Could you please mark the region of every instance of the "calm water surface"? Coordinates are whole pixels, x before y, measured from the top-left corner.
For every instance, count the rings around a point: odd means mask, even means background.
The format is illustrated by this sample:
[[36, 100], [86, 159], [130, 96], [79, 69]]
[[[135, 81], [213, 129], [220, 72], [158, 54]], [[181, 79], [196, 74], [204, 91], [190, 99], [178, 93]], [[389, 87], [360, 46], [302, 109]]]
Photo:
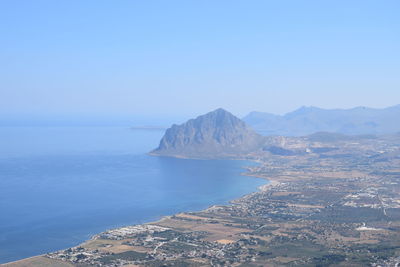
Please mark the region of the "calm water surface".
[[11, 128], [1, 127], [0, 132], [0, 263], [2, 263], [77, 245], [94, 234], [115, 227], [146, 222], [182, 211], [193, 211], [203, 209], [213, 204], [222, 204], [255, 190], [266, 181], [260, 179], [241, 176], [242, 168], [249, 162], [218, 160], [191, 160], [153, 157], [144, 154], [158, 145], [163, 131], [131, 130], [127, 128], [73, 127], [33, 127], [29, 128], [19, 127]]

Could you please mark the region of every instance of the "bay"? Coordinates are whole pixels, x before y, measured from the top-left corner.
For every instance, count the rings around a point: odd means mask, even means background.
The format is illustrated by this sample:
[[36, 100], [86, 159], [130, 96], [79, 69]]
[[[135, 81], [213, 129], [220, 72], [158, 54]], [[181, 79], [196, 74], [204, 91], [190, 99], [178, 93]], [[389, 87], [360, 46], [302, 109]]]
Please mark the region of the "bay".
[[258, 186], [265, 184], [264, 180], [240, 175], [243, 166], [251, 164], [250, 162], [223, 160], [192, 160], [150, 156], [146, 153], [157, 146], [164, 132], [157, 130], [133, 130], [121, 127], [1, 127], [0, 132], [0, 264], [77, 245], [97, 233], [112, 228], [157, 220], [163, 216], [185, 211], [197, 211], [215, 204], [226, 204], [231, 200], [257, 190]]

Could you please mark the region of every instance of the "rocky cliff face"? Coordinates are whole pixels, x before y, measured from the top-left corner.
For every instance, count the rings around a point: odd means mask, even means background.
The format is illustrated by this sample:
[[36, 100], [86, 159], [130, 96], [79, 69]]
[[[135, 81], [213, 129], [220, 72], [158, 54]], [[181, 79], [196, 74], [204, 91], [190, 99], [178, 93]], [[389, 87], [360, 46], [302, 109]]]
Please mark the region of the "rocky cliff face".
[[166, 131], [165, 135], [161, 140], [158, 148], [150, 153], [156, 155], [195, 158], [206, 158], [227, 157], [236, 155], [242, 153], [250, 152], [261, 148], [264, 138], [251, 129], [242, 121], [230, 113], [222, 109], [216, 110], [188, 121], [181, 125], [174, 125]]

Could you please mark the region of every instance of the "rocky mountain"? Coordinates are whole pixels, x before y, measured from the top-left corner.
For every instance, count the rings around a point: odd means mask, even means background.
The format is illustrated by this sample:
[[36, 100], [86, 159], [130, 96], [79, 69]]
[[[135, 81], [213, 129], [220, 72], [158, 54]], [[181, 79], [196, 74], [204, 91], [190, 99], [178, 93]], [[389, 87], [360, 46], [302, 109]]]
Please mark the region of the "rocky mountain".
[[323, 109], [315, 107], [302, 107], [294, 111], [281, 116], [268, 113], [258, 112], [252, 112], [242, 119], [259, 133], [265, 135], [303, 136], [319, 132], [329, 132], [350, 135], [379, 134], [392, 134], [400, 131], [400, 105], [395, 106], [382, 109], [376, 109], [364, 107], [358, 107], [350, 109]]
[[155, 155], [194, 158], [207, 158], [228, 157], [260, 149], [264, 141], [264, 138], [246, 125], [246, 123], [225, 110], [220, 108], [214, 111], [190, 120], [183, 124], [179, 125], [172, 125], [172, 127], [166, 130], [165, 134], [161, 140], [158, 148], [149, 153]]

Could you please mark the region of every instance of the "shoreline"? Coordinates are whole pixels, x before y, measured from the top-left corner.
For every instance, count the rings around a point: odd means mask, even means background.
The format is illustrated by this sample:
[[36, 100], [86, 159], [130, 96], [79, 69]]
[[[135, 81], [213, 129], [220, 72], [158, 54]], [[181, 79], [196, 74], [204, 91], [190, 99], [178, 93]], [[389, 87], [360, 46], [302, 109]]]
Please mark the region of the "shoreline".
[[[247, 171], [239, 173], [240, 176], [245, 176], [255, 178], [263, 179], [266, 183], [257, 187], [256, 190], [245, 194], [239, 197], [229, 200], [228, 200], [226, 204], [212, 204], [206, 208], [201, 209], [196, 211], [190, 210], [163, 216], [155, 220], [151, 219], [147, 222], [142, 223], [138, 224], [131, 224], [118, 227], [114, 228], [105, 229], [104, 231], [91, 235], [91, 237], [81, 242], [75, 246], [65, 248], [60, 250], [52, 251], [42, 254], [32, 256], [13, 261], [2, 263], [0, 263], [0, 266], [8, 266], [12, 267], [23, 266], [29, 266], [24, 264], [25, 261], [27, 261], [44, 258], [48, 259], [47, 255], [51, 253], [71, 248], [76, 248], [89, 242], [94, 240], [101, 234], [109, 231], [116, 230], [128, 227], [136, 226], [149, 225], [154, 225], [162, 222], [175, 216], [186, 213], [206, 212], [219, 207], [225, 207], [230, 206], [235, 204], [235, 202], [250, 196], [258, 192], [265, 192], [270, 188], [281, 183], [274, 179], [270, 179], [260, 175], [256, 175], [251, 173], [251, 169], [246, 166], [239, 167]], [[172, 158], [182, 159], [199, 160], [233, 160], [246, 161], [259, 164], [260, 162], [256, 160], [252, 160], [239, 158], [219, 158], [201, 159], [185, 157], [178, 157], [172, 156]], [[160, 157], [167, 157], [161, 155], [153, 154], [150, 152], [145, 154], [147, 155]], [[20, 262], [23, 265], [19, 265]]]
[[[266, 152], [235, 158], [244, 162], [236, 164], [239, 168], [231, 169], [231, 177], [239, 172], [240, 176], [261, 178], [269, 182], [260, 183], [229, 201], [207, 207], [194, 212], [178, 212], [149, 222], [102, 232], [76, 247], [9, 263], [7, 267], [44, 266], [129, 266], [133, 267], [144, 266], [154, 267], [171, 266], [201, 267], [214, 266], [247, 267], [270, 266], [326, 266], [330, 265], [359, 267], [366, 266], [394, 266], [400, 264], [400, 199], [399, 194], [400, 138], [368, 140], [359, 139], [357, 143], [345, 142], [309, 145], [318, 148], [337, 146], [337, 149], [289, 156], [273, 155]], [[226, 190], [225, 186], [220, 186], [215, 193]], [[207, 175], [214, 174], [213, 168]]]

